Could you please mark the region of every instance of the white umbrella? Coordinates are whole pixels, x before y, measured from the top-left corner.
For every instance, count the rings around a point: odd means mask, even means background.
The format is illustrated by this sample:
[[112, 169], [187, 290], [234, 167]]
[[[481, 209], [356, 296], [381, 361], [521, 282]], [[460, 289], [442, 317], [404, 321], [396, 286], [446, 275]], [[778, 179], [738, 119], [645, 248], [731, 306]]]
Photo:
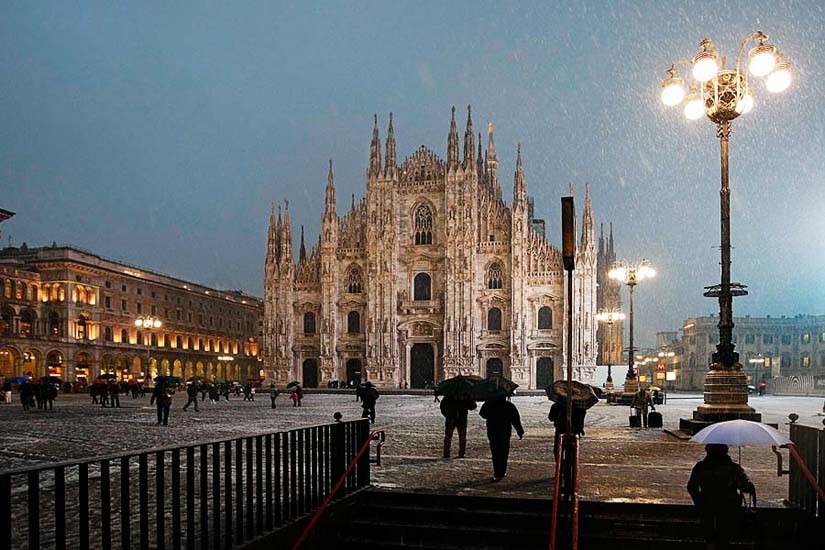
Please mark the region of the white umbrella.
[[762, 423], [738, 419], [713, 424], [697, 432], [689, 441], [706, 444], [726, 444], [736, 446], [781, 446], [791, 443], [790, 439], [772, 427]]

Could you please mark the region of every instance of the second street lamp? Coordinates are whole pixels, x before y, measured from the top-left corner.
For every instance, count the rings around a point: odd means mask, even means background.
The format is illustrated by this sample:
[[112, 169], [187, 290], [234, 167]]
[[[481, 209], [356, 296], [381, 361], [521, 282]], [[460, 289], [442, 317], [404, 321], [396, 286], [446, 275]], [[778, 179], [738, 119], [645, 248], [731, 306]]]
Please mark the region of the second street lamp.
[[609, 278], [620, 282], [628, 286], [629, 290], [629, 335], [628, 358], [628, 370], [623, 390], [624, 400], [628, 399], [627, 394], [632, 394], [638, 392], [639, 386], [634, 369], [635, 350], [634, 345], [634, 288], [641, 280], [654, 277], [656, 273], [650, 264], [644, 259], [635, 264], [624, 261], [619, 261], [615, 263], [608, 273]]
[[[667, 72], [668, 76], [662, 83], [661, 100], [668, 106], [678, 105], [685, 99], [684, 115], [690, 120], [697, 120], [704, 115], [716, 125], [720, 144], [721, 166], [720, 214], [721, 222], [721, 284], [706, 287], [704, 296], [718, 298], [719, 306], [719, 343], [712, 359], [713, 365], [705, 380], [705, 402], [694, 411], [693, 419], [684, 419], [680, 424], [681, 429], [693, 433], [710, 423], [738, 418], [759, 421], [762, 417], [748, 405], [747, 382], [732, 340], [733, 323], [732, 298], [748, 294], [745, 285], [731, 281], [730, 198], [728, 149], [732, 121], [741, 115], [749, 113], [754, 107], [754, 96], [747, 72], [756, 77], [766, 77], [766, 89], [773, 94], [783, 91], [791, 84], [790, 63], [782, 60], [782, 53], [773, 45], [767, 43], [769, 37], [759, 30], [749, 34], [740, 44], [733, 69], [725, 66], [725, 57], [721, 57], [722, 66], [717, 65], [721, 55], [711, 39], [704, 39], [698, 46], [702, 49], [690, 60], [675, 61]], [[685, 81], [679, 76], [677, 66], [691, 66], [694, 81], [685, 95]], [[743, 68], [743, 55], [751, 41], [756, 43], [748, 52], [748, 72]]]
[[608, 373], [605, 385], [606, 390], [612, 390], [613, 388], [612, 370], [613, 356], [613, 347], [612, 326], [614, 322], [625, 320], [625, 314], [619, 310], [609, 310], [605, 309], [600, 311], [596, 315], [596, 321], [607, 323], [608, 327], [608, 335], [607, 339], [608, 347], [607, 351]]
[[144, 381], [150, 376], [151, 364], [150, 348], [151, 340], [151, 332], [152, 330], [161, 328], [163, 323], [158, 317], [150, 316], [140, 316], [134, 322], [135, 326], [139, 328], [143, 328], [147, 330], [147, 337], [146, 341], [147, 349], [147, 363], [144, 375]]

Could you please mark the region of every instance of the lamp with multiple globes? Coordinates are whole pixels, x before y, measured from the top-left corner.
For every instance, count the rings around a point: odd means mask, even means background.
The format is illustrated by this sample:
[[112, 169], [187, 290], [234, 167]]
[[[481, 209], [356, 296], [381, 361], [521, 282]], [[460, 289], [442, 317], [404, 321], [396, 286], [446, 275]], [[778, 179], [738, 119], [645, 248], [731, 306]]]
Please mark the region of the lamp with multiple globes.
[[[139, 328], [143, 328], [149, 330], [158, 329], [162, 327], [163, 323], [158, 317], [150, 316], [141, 316], [134, 320], [134, 325]], [[149, 370], [151, 367], [151, 357], [150, 353], [151, 351], [150, 347], [151, 339], [147, 337], [146, 341], [147, 345], [147, 361], [146, 370], [144, 374], [144, 379], [150, 375]]]

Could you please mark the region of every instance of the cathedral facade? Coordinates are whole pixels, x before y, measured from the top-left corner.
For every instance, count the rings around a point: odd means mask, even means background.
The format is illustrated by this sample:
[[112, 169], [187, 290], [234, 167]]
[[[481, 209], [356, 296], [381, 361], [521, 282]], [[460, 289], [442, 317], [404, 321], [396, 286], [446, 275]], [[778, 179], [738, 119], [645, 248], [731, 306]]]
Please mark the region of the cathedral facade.
[[[305, 387], [326, 386], [329, 381], [372, 381], [377, 387], [422, 388], [457, 374], [491, 375], [498, 372], [526, 388], [542, 388], [563, 375], [565, 356], [565, 274], [559, 249], [549, 243], [531, 218], [520, 148], [515, 162], [512, 205], [503, 201], [492, 124], [488, 125], [487, 151], [482, 151], [481, 134], [475, 135], [469, 106], [462, 151], [453, 108], [445, 160], [423, 146], [399, 163], [391, 114], [383, 149], [376, 116], [366, 177], [366, 198], [353, 203], [345, 215], [338, 215], [332, 161], [329, 167], [319, 241], [307, 251], [302, 228], [297, 263], [293, 257], [293, 236], [288, 206], [270, 217], [265, 275], [264, 362], [266, 374], [279, 384], [298, 379]], [[597, 261], [593, 213], [587, 188], [574, 282], [573, 358], [578, 379], [591, 375], [597, 359], [596, 319]]]

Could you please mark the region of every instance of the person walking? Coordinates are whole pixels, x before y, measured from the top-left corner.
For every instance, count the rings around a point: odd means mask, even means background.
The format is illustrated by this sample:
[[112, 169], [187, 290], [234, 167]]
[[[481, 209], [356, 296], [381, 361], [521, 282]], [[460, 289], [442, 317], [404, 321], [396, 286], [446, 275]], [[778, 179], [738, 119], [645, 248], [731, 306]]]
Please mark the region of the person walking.
[[466, 440], [468, 411], [476, 409], [476, 402], [470, 399], [459, 399], [447, 396], [444, 396], [440, 403], [440, 410], [445, 419], [445, 431], [443, 447], [443, 458], [450, 458], [453, 433], [458, 430], [459, 450], [458, 458], [464, 458], [466, 451]]
[[120, 408], [119, 396], [121, 392], [121, 388], [119, 383], [115, 381], [110, 381], [108, 385], [108, 390], [110, 398], [110, 406]]
[[649, 410], [655, 411], [655, 407], [653, 403], [649, 392], [645, 388], [640, 388], [638, 392], [635, 394], [631, 403], [631, 408], [635, 410], [636, 414], [641, 416], [642, 423], [644, 428], [648, 428], [648, 414]]
[[20, 387], [20, 400], [24, 411], [28, 411], [32, 405], [31, 405], [33, 398], [33, 388], [32, 384], [28, 382], [24, 382]]
[[4, 401], [7, 405], [12, 403], [12, 385], [9, 379], [5, 379], [3, 383]]
[[150, 405], [156, 404], [157, 410], [157, 425], [168, 425], [168, 420], [172, 402], [172, 397], [175, 391], [173, 387], [164, 380], [156, 384], [151, 396]]
[[184, 405], [182, 410], [186, 411], [190, 405], [190, 404], [194, 404], [195, 413], [199, 411], [198, 406], [198, 401], [197, 399], [199, 391], [197, 380], [193, 380], [186, 388], [187, 394], [187, 403]]
[[[561, 439], [561, 435], [565, 433], [567, 428], [566, 411], [566, 399], [559, 398], [552, 405], [547, 418], [553, 423], [555, 430], [553, 457], [557, 456], [558, 445]], [[586, 409], [574, 406], [572, 412], [572, 433], [580, 436], [584, 435], [584, 425], [586, 413]]]
[[379, 397], [379, 393], [372, 383], [369, 381], [364, 384], [363, 390], [361, 390], [361, 394], [362, 418], [369, 418], [370, 423], [374, 423], [376, 414], [375, 409], [376, 402]]
[[303, 398], [303, 394], [301, 386], [294, 386], [292, 392], [290, 396], [293, 402], [293, 407], [301, 407], [301, 402]]
[[486, 401], [479, 411], [479, 415], [486, 420], [487, 434], [491, 451], [494, 474], [493, 482], [501, 481], [506, 475], [512, 431], [514, 427], [520, 441], [523, 437], [524, 431], [517, 408], [503, 396]]
[[733, 462], [728, 453], [728, 446], [723, 444], [710, 444], [705, 447], [707, 456], [694, 466], [687, 485], [687, 489], [700, 515], [700, 521], [707, 543], [707, 548], [712, 550], [728, 548], [731, 540], [738, 533], [744, 494], [749, 494], [754, 502], [756, 498], [754, 486], [740, 465]]
[[271, 408], [274, 409], [276, 408], [276, 398], [277, 398], [279, 394], [274, 382], [271, 382], [269, 390], [269, 394], [271, 402]]
[[213, 384], [208, 387], [208, 391], [210, 402], [213, 405], [217, 404], [220, 398], [219, 391], [216, 385]]

